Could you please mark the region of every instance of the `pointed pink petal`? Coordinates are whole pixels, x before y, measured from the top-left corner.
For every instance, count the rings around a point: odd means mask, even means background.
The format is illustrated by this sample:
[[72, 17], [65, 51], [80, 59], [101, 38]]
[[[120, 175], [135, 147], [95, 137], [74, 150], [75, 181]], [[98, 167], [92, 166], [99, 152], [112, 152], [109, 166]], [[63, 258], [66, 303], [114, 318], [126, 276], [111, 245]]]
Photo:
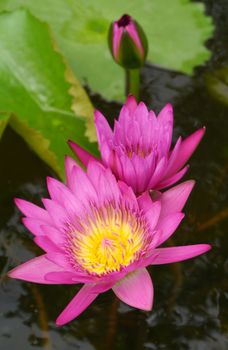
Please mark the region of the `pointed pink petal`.
[[179, 181], [185, 174], [189, 168], [189, 165], [187, 165], [181, 170], [173, 176], [159, 183], [155, 186], [155, 189], [159, 190], [170, 186]]
[[41, 228], [42, 225], [45, 225], [45, 222], [42, 221], [37, 219], [24, 217], [23, 216], [22, 221], [23, 223], [26, 228], [32, 233], [36, 236], [44, 234]]
[[201, 128], [186, 138], [181, 144], [179, 150], [178, 155], [175, 162], [170, 170], [170, 173], [174, 174], [175, 173], [187, 162], [197, 147], [201, 140], [204, 135], [206, 129], [205, 128]]
[[112, 289], [119, 299], [125, 303], [131, 306], [144, 310], [148, 311], [152, 309], [153, 299], [153, 287], [151, 279], [149, 274], [145, 268], [143, 268], [130, 273], [121, 280], [114, 285]]
[[137, 48], [140, 52], [143, 58], [144, 54], [144, 50], [141, 41], [139, 37], [138, 32], [134, 23], [135, 22], [130, 22], [125, 28], [129, 35], [132, 39], [134, 43], [137, 47]]
[[57, 265], [46, 258], [46, 254], [41, 256], [37, 257], [30, 260], [20, 265], [12, 270], [8, 272], [9, 277], [27, 281], [32, 282], [46, 284], [55, 284], [55, 282], [48, 281], [45, 279], [45, 275], [50, 272], [64, 271], [63, 270], [63, 268], [61, 268]]
[[118, 202], [120, 198], [120, 190], [118, 186], [117, 181], [115, 177], [112, 173], [110, 169], [107, 169], [103, 166], [100, 163], [91, 161], [88, 165], [87, 172], [89, 178], [95, 190], [96, 190], [99, 202], [101, 204], [107, 201], [114, 201]]
[[70, 140], [68, 141], [68, 145], [69, 145], [76, 156], [86, 168], [90, 160], [94, 160], [99, 161], [98, 158], [97, 158], [88, 152], [77, 144]]
[[103, 141], [112, 140], [113, 136], [113, 133], [106, 119], [102, 114], [102, 113], [97, 110], [96, 110], [94, 114], [95, 119], [95, 123], [97, 134], [98, 142], [100, 146], [102, 145]]
[[34, 239], [35, 243], [42, 249], [46, 252], [52, 251], [53, 252], [59, 252], [61, 251], [61, 247], [58, 247], [51, 239], [46, 236], [42, 235], [38, 236], [37, 235]]
[[[75, 196], [79, 201], [79, 205], [81, 203], [86, 204], [89, 202], [97, 202], [98, 200], [96, 189], [93, 185], [91, 180], [85, 171], [84, 171], [79, 167], [72, 169], [72, 183], [73, 187], [72, 190]], [[94, 161], [90, 161], [89, 164], [91, 163], [95, 163], [100, 164], [100, 163]]]
[[119, 56], [118, 54], [119, 50], [120, 41], [123, 33], [123, 27], [119, 27], [117, 23], [115, 22], [114, 21], [113, 28], [112, 36], [113, 42], [112, 40], [113, 51], [113, 55], [116, 60], [118, 60]]
[[170, 153], [168, 160], [168, 162], [166, 170], [164, 175], [164, 179], [165, 179], [173, 175], [172, 170], [173, 165], [176, 161], [178, 157], [179, 150], [181, 145], [182, 139], [183, 138], [179, 137], [173, 149]]
[[133, 95], [129, 95], [126, 100], [125, 104], [128, 110], [130, 115], [132, 115], [137, 107], [137, 102], [134, 96]]
[[172, 263], [189, 259], [202, 254], [210, 250], [211, 248], [212, 247], [208, 244], [197, 244], [195, 245], [180, 246], [174, 247], [162, 248], [158, 248], [154, 250], [153, 255], [158, 255], [154, 258], [155, 257], [151, 256], [152, 261], [151, 264], [154, 265], [158, 265], [163, 264]]
[[120, 189], [122, 196], [122, 198], [126, 204], [127, 207], [134, 209], [138, 209], [138, 203], [135, 195], [131, 187], [127, 186], [124, 182], [120, 181], [118, 181], [118, 185]]
[[[142, 120], [148, 121], [149, 112], [145, 104], [146, 103], [140, 102], [139, 103], [137, 107], [134, 112], [134, 119], [139, 122], [139, 126], [141, 124]], [[136, 123], [133, 129], [134, 129], [137, 131], [137, 125]], [[138, 140], [138, 136], [136, 139]]]
[[75, 272], [75, 268], [74, 268], [72, 263], [71, 262], [69, 257], [65, 254], [61, 252], [60, 253], [55, 251], [49, 251], [46, 256], [48, 260], [49, 260], [60, 267], [61, 268], [66, 271]]
[[163, 192], [160, 198], [162, 204], [160, 218], [162, 218], [168, 215], [172, 214], [176, 212], [181, 212], [193, 188], [195, 184], [195, 180], [190, 180], [182, 183], [176, 186], [171, 188], [167, 191]]
[[138, 202], [139, 206], [143, 211], [144, 214], [148, 221], [149, 222], [151, 231], [156, 227], [160, 214], [161, 209], [161, 205], [160, 201], [153, 202], [150, 197], [149, 193], [147, 192], [144, 193], [144, 194], [139, 197], [138, 198]]
[[71, 301], [64, 310], [58, 317], [55, 323], [59, 326], [63, 325], [69, 322], [78, 316], [95, 300], [98, 295], [97, 293], [93, 293], [93, 284], [89, 285], [90, 284], [85, 284], [80, 290], [78, 293]]
[[168, 103], [165, 106], [160, 112], [158, 115], [157, 120], [159, 123], [163, 128], [163, 133], [162, 131], [163, 137], [163, 141], [164, 147], [165, 145], [164, 151], [167, 152], [169, 151], [172, 139], [173, 125], [173, 110], [172, 105]]
[[76, 272], [76, 273], [68, 271], [63, 271], [59, 272], [51, 272], [46, 274], [45, 277], [46, 280], [51, 282], [55, 282], [57, 284], [69, 284], [84, 283], [90, 281], [91, 281], [91, 277]]
[[71, 189], [72, 189], [71, 183], [72, 175], [71, 177], [72, 171], [72, 169], [76, 166], [77, 168], [77, 165], [75, 161], [76, 160], [74, 160], [69, 156], [65, 156], [64, 160], [65, 164], [66, 181], [67, 186]]
[[136, 194], [137, 190], [137, 179], [134, 167], [133, 166], [132, 160], [128, 158], [129, 157], [125, 154], [123, 155], [122, 155], [120, 159], [123, 171], [123, 178], [120, 180], [123, 180], [128, 186], [132, 187], [133, 190]]
[[[70, 192], [68, 188], [61, 182], [56, 179], [51, 177], [47, 177], [46, 179], [48, 191], [50, 195], [51, 198], [60, 204], [62, 203], [64, 197], [66, 196], [68, 197]], [[69, 201], [71, 199], [70, 197]], [[71, 195], [72, 197], [72, 194]]]
[[56, 202], [50, 199], [43, 198], [42, 201], [45, 207], [50, 215], [52, 219], [52, 224], [55, 224], [56, 227], [64, 229], [66, 226], [67, 221], [68, 223], [68, 218], [66, 212], [64, 208]]
[[171, 214], [167, 216], [162, 219], [160, 219], [158, 224], [156, 228], [157, 229], [161, 231], [161, 234], [159, 239], [157, 243], [157, 246], [161, 244], [169, 238], [175, 231], [184, 217], [184, 214], [182, 213], [174, 213], [176, 214]]
[[147, 160], [137, 155], [134, 155], [131, 159], [134, 169], [135, 175], [136, 173], [136, 193], [139, 194], [143, 193], [144, 191], [148, 189], [148, 185], [150, 178], [151, 174], [150, 169], [149, 169]]
[[138, 197], [137, 199], [139, 206], [142, 210], [146, 212], [147, 211], [150, 209], [152, 203], [152, 199], [149, 192], [145, 191], [147, 192], [145, 192]]
[[20, 210], [25, 216], [38, 219], [47, 223], [51, 223], [51, 219], [49, 215], [46, 210], [37, 206], [32, 203], [28, 202], [28, 201], [17, 198], [15, 198], [15, 203]]
[[47, 236], [54, 242], [58, 245], [62, 246], [65, 242], [65, 234], [63, 230], [63, 232], [59, 230], [58, 229], [51, 226], [42, 225], [41, 228], [43, 235], [45, 235]]
[[160, 181], [163, 176], [163, 174], [165, 170], [167, 164], [167, 160], [164, 156], [159, 162], [156, 167], [152, 177], [150, 180], [148, 187], [148, 189], [157, 189], [157, 184], [160, 185]]
[[[47, 185], [48, 189], [51, 199], [65, 209], [66, 213], [72, 217], [75, 217], [76, 215], [80, 215], [83, 209], [82, 206], [81, 201], [81, 197], [79, 202], [76, 197], [69, 188], [59, 181], [53, 178], [49, 177], [47, 177]], [[80, 192], [80, 189], [84, 189], [84, 193], [90, 191], [88, 190], [93, 189], [91, 183], [87, 184], [88, 180], [87, 180], [86, 184], [81, 180], [83, 179], [78, 179], [76, 173], [81, 172], [85, 178], [87, 176], [86, 175], [81, 168], [77, 167], [73, 167], [71, 177], [74, 178], [75, 176], [75, 182], [77, 183], [77, 187], [79, 188], [78, 192]], [[83, 198], [86, 198], [85, 194], [83, 194]], [[95, 193], [94, 189], [92, 193]], [[89, 187], [90, 184], [90, 189]]]

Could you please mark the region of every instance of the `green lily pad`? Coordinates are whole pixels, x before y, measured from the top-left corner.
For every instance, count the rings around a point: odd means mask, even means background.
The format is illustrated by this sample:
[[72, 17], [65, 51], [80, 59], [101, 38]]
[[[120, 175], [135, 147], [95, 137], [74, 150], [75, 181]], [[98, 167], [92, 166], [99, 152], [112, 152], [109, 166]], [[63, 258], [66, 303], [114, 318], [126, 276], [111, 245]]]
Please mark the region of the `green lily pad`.
[[210, 93], [214, 98], [227, 105], [228, 105], [228, 67], [224, 67], [210, 73], [206, 75], [205, 79], [206, 81], [206, 85]]
[[108, 46], [106, 41], [108, 28], [111, 22], [125, 13], [132, 15], [143, 27], [149, 42], [149, 49], [148, 60], [155, 64], [186, 73], [191, 74], [195, 66], [202, 64], [210, 57], [210, 53], [203, 44], [212, 35], [213, 27], [211, 17], [205, 16], [203, 4], [190, 2], [190, 0], [138, 0], [124, 1], [120, 0], [112, 1], [99, 0], [95, 1], [89, 0], [42, 0], [38, 1], [30, 0], [1, 0], [0, 10], [11, 10], [23, 6], [29, 9], [34, 15], [50, 24], [59, 45], [75, 73], [82, 83], [87, 83], [93, 91], [98, 92], [108, 99], [123, 99], [124, 91], [124, 78], [123, 71], [114, 62], [108, 50]]
[[[53, 43], [50, 35], [48, 26], [40, 21], [24, 10], [19, 10], [12, 13], [0, 14], [0, 110], [11, 115], [9, 122], [12, 128], [25, 139], [25, 140], [38, 155], [61, 176], [63, 175], [63, 169], [64, 155], [70, 152], [66, 143], [67, 139], [71, 138], [77, 141], [81, 145], [91, 151], [95, 151], [95, 146], [91, 144], [85, 136], [85, 128], [83, 118], [77, 117], [71, 109], [73, 103], [77, 104], [69, 93], [72, 86], [65, 78], [67, 69], [60, 54], [53, 49]], [[4, 123], [4, 119], [0, 119], [0, 123]]]

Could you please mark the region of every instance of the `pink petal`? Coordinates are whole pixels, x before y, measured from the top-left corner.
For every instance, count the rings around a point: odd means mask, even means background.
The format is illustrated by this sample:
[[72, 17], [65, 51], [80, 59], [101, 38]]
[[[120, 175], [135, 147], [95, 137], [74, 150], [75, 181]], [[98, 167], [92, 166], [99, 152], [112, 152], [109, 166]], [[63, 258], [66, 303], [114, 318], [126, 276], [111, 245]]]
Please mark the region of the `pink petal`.
[[164, 175], [164, 179], [165, 179], [173, 175], [172, 170], [173, 164], [175, 163], [178, 156], [179, 150], [181, 145], [182, 139], [183, 138], [179, 137], [173, 149], [170, 153], [168, 160], [168, 162], [166, 170]]
[[100, 161], [97, 158], [88, 152], [77, 144], [70, 140], [69, 139], [68, 143], [72, 150], [75, 154], [76, 156], [86, 168], [90, 160]]
[[71, 173], [72, 175], [72, 169], [76, 166], [77, 168], [77, 165], [75, 161], [76, 160], [74, 160], [69, 156], [65, 156], [65, 167], [66, 179], [66, 183], [69, 188], [72, 189], [71, 182], [72, 177]]
[[126, 100], [125, 105], [126, 106], [128, 110], [130, 115], [133, 115], [134, 112], [137, 107], [137, 102], [134, 96], [133, 95], [129, 95]]
[[[74, 218], [76, 215], [80, 215], [83, 209], [81, 202], [81, 197], [79, 202], [76, 197], [71, 191], [71, 190], [62, 183], [59, 181], [53, 178], [49, 177], [47, 177], [47, 185], [50, 196], [54, 202], [58, 203], [60, 206], [64, 207], [64, 208], [68, 215], [69, 215]], [[84, 177], [88, 177], [86, 175], [81, 168], [75, 166], [72, 170], [71, 177], [74, 178], [75, 176], [75, 181], [77, 184], [78, 191], [76, 192], [80, 192], [80, 189], [84, 189], [83, 196], [83, 198], [85, 198], [85, 194], [89, 189], [90, 191], [89, 184], [94, 194], [95, 192], [93, 189], [91, 184], [83, 183], [81, 177], [79, 180], [77, 177], [77, 173], [80, 172], [82, 173]], [[88, 178], [87, 181], [88, 183]]]
[[95, 118], [95, 123], [97, 134], [98, 141], [99, 145], [102, 145], [103, 141], [112, 140], [113, 136], [113, 133], [105, 117], [97, 110], [96, 110], [94, 114]]
[[177, 182], [184, 176], [187, 171], [189, 167], [187, 164], [181, 171], [180, 171], [173, 176], [161, 182], [156, 185], [155, 185], [154, 189], [158, 189], [157, 190], [165, 188], [170, 186]]
[[122, 196], [123, 201], [125, 202], [127, 207], [134, 209], [138, 209], [138, 203], [135, 195], [131, 187], [127, 186], [124, 182], [120, 181], [118, 181], [118, 185], [120, 189]]
[[46, 256], [48, 260], [49, 260], [60, 267], [61, 268], [66, 271], [75, 272], [75, 270], [72, 263], [67, 255], [61, 252], [51, 251], [49, 251]]
[[168, 152], [171, 144], [172, 139], [173, 125], [173, 110], [172, 105], [168, 103], [165, 106], [160, 112], [158, 115], [157, 119], [160, 125], [163, 126], [163, 138], [165, 135], [165, 139], [163, 142], [165, 141], [165, 147], [164, 151], [167, 152]]
[[[140, 102], [134, 112], [134, 117], [136, 121], [138, 120], [139, 122], [139, 126], [141, 122], [143, 120], [148, 120], [149, 111], [148, 110], [146, 106], [143, 102]], [[137, 125], [136, 123], [134, 128], [136, 129], [136, 125]], [[137, 138], [138, 140], [138, 137]]]
[[[93, 185], [92, 182], [87, 174], [79, 167], [72, 169], [72, 178], [73, 176], [72, 182], [73, 186], [72, 190], [75, 196], [79, 201], [79, 205], [81, 203], [86, 204], [89, 202], [96, 202], [98, 201], [96, 189]], [[88, 167], [90, 163], [95, 163], [100, 164], [100, 163], [92, 161], [88, 163]]]
[[45, 234], [44, 233], [41, 227], [41, 226], [45, 224], [46, 223], [42, 221], [37, 219], [24, 217], [23, 219], [22, 217], [22, 221], [25, 227], [32, 233], [36, 236], [41, 235]]
[[45, 279], [45, 275], [50, 272], [54, 272], [63, 271], [63, 268], [60, 267], [46, 258], [46, 255], [42, 255], [40, 256], [32, 259], [20, 265], [12, 270], [8, 272], [9, 277], [27, 281], [32, 282], [44, 284], [57, 284], [54, 282], [48, 281]]
[[65, 242], [65, 235], [63, 230], [63, 232], [59, 230], [58, 229], [51, 226], [42, 225], [41, 228], [43, 235], [45, 235], [47, 236], [54, 242], [58, 245], [62, 246]]
[[152, 199], [149, 192], [144, 192], [144, 193], [140, 195], [137, 199], [139, 207], [145, 212], [147, 212], [150, 208], [152, 203]]
[[163, 248], [158, 248], [154, 250], [153, 255], [158, 255], [154, 258], [155, 257], [151, 256], [152, 261], [151, 264], [153, 265], [157, 265], [171, 263], [186, 260], [202, 254], [210, 250], [211, 246], [208, 244], [197, 244], [195, 245], [182, 246]]
[[178, 155], [170, 171], [173, 174], [177, 172], [188, 160], [191, 156], [197, 147], [201, 140], [204, 135], [206, 129], [205, 128], [201, 128], [186, 138], [181, 144], [179, 150]]
[[112, 173], [110, 169], [103, 168], [105, 167], [100, 164], [101, 163], [91, 161], [88, 165], [87, 173], [90, 180], [93, 185], [94, 189], [96, 190], [97, 194], [100, 204], [102, 204], [107, 201], [114, 201], [118, 202], [120, 198], [120, 190], [119, 188], [115, 177]]
[[34, 240], [37, 245], [46, 252], [53, 251], [59, 252], [61, 251], [61, 247], [58, 247], [51, 239], [46, 236], [43, 236], [42, 235], [35, 237], [35, 239]]
[[164, 156], [158, 163], [156, 167], [152, 177], [149, 183], [148, 188], [149, 189], [157, 189], [157, 184], [159, 183], [163, 176], [163, 174], [167, 165], [167, 160]]
[[54, 224], [57, 228], [61, 228], [63, 229], [65, 228], [67, 223], [69, 220], [67, 216], [67, 214], [64, 208], [56, 202], [52, 200], [44, 198], [42, 201], [45, 207], [50, 215], [52, 219], [52, 224]]
[[137, 155], [134, 155], [131, 160], [133, 165], [136, 176], [136, 188], [137, 188], [136, 192], [137, 194], [141, 194], [143, 192], [148, 188], [148, 184], [150, 179], [150, 173], [148, 167], [147, 160]]
[[177, 212], [181, 212], [193, 188], [195, 184], [195, 180], [191, 180], [184, 182], [162, 193], [161, 197], [160, 198], [162, 204], [160, 218], [162, 218], [173, 213]]
[[119, 47], [121, 38], [123, 33], [123, 28], [118, 26], [119, 25], [115, 22], [114, 21], [113, 27], [113, 31], [112, 36], [113, 40], [112, 44], [113, 48], [113, 55], [116, 60], [118, 60], [119, 54], [118, 56], [119, 51]]
[[114, 285], [112, 289], [119, 299], [129, 305], [140, 309], [148, 311], [152, 309], [153, 299], [153, 287], [151, 279], [149, 274], [145, 268], [143, 268], [130, 273], [121, 280]]
[[126, 26], [125, 31], [126, 29], [129, 35], [132, 39], [134, 43], [137, 47], [137, 48], [140, 52], [143, 58], [144, 54], [144, 50], [136, 28], [134, 22], [131, 22]]
[[156, 227], [160, 214], [161, 208], [161, 204], [159, 201], [153, 202], [152, 201], [150, 197], [149, 193], [146, 192], [138, 198], [139, 207], [142, 209], [144, 214], [148, 221], [149, 222], [151, 231]]
[[28, 202], [28, 201], [17, 198], [15, 198], [15, 203], [20, 210], [25, 216], [38, 219], [47, 223], [51, 223], [51, 219], [49, 215], [46, 210], [37, 206], [32, 203]]
[[98, 295], [98, 293], [93, 293], [93, 289], [94, 285], [92, 284], [85, 284], [80, 290], [78, 293], [71, 301], [64, 310], [58, 317], [55, 323], [59, 326], [63, 325], [69, 322], [75, 318], [79, 315], [95, 300]]
[[156, 228], [157, 229], [161, 231], [161, 234], [159, 239], [157, 243], [157, 246], [161, 244], [169, 238], [175, 231], [184, 217], [184, 214], [182, 213], [174, 213], [176, 214], [171, 214], [167, 216], [162, 219], [160, 219], [158, 224]]
[[54, 282], [57, 284], [69, 284], [84, 283], [90, 281], [91, 281], [91, 277], [84, 274], [76, 273], [68, 271], [62, 271], [60, 272], [51, 272], [45, 275], [45, 279], [48, 281]]
[[122, 165], [123, 173], [123, 178], [120, 180], [122, 180], [129, 186], [131, 186], [134, 192], [137, 192], [137, 179], [134, 167], [133, 166], [132, 160], [130, 159], [124, 154], [120, 159]]

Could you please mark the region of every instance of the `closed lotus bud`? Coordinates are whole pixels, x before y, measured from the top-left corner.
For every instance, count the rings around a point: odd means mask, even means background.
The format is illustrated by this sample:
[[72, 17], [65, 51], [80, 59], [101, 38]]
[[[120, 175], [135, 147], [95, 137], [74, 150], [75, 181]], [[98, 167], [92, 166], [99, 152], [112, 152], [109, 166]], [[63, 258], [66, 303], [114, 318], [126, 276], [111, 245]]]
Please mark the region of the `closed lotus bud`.
[[109, 44], [112, 55], [115, 60], [118, 64], [122, 66], [126, 69], [133, 69], [140, 68], [144, 63], [147, 53], [148, 45], [146, 36], [141, 26], [134, 20], [129, 15], [125, 14], [117, 21], [115, 21], [111, 24], [109, 32]]

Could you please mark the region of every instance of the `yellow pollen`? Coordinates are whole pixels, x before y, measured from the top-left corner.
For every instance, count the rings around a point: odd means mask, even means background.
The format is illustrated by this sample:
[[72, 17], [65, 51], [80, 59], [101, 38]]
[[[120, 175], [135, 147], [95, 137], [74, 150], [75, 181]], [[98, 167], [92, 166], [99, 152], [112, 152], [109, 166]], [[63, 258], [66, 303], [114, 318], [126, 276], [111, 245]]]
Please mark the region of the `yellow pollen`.
[[151, 153], [151, 150], [146, 150], [142, 149], [138, 144], [138, 146], [131, 149], [129, 149], [127, 150], [127, 154], [130, 159], [132, 158], [134, 154], [140, 156], [141, 158], [145, 158], [147, 156]]
[[120, 271], [121, 267], [125, 267], [135, 260], [139, 255], [144, 245], [144, 238], [145, 228], [143, 222], [132, 213], [125, 210], [115, 209], [111, 206], [102, 210], [94, 210], [93, 217], [81, 224], [83, 230], [81, 231], [76, 230], [71, 233], [72, 241], [72, 251], [76, 261], [81, 267], [91, 273], [100, 275], [116, 271]]

